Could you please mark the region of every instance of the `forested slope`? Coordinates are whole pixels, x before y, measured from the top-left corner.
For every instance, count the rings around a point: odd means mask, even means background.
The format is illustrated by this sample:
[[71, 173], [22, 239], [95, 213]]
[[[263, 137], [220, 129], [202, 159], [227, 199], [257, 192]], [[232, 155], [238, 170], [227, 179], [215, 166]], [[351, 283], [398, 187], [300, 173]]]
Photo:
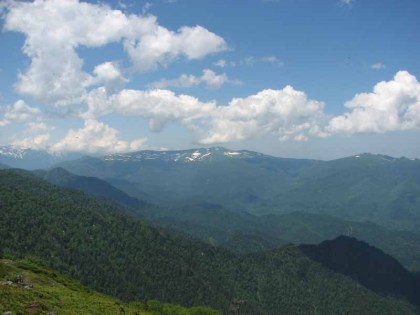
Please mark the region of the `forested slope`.
[[378, 295], [349, 278], [333, 272], [312, 261], [293, 246], [263, 253], [240, 256], [148, 225], [110, 204], [100, 202], [79, 192], [63, 189], [43, 181], [24, 171], [4, 170], [0, 172], [0, 247], [2, 252], [23, 256], [31, 255], [43, 259], [52, 267], [73, 276], [84, 284], [103, 292], [126, 300], [143, 299], [154, 299], [188, 306], [197, 305], [208, 305], [227, 313], [234, 301], [244, 301], [241, 314], [278, 314], [280, 310], [286, 314], [307, 314], [315, 309], [320, 313], [381, 314], [414, 314], [414, 308], [404, 301]]

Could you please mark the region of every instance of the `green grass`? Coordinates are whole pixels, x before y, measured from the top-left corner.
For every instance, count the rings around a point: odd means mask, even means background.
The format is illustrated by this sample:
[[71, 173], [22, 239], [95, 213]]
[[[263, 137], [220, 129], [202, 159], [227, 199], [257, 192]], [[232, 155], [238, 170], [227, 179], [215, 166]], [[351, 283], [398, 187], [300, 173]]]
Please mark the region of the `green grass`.
[[159, 314], [166, 315], [220, 315], [221, 313], [206, 307], [200, 307], [186, 308], [179, 305], [165, 304], [155, 300], [127, 303], [89, 289], [85, 287], [70, 277], [53, 271], [34, 259], [16, 260], [1, 258], [0, 263], [0, 314], [10, 311], [14, 314], [60, 314], [64, 315], [87, 314], [110, 315], [120, 314], [155, 315]]

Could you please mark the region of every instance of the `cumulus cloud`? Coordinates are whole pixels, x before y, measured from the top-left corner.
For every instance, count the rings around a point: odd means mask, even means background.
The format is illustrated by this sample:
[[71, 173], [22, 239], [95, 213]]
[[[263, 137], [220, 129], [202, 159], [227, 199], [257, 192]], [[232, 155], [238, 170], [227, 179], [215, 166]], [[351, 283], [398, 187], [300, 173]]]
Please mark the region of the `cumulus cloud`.
[[188, 88], [200, 85], [201, 84], [210, 89], [217, 89], [226, 84], [241, 84], [240, 80], [233, 80], [229, 79], [226, 73], [218, 74], [213, 71], [209, 69], [204, 69], [201, 76], [199, 77], [192, 75], [183, 74], [179, 77], [171, 80], [165, 79], [160, 80], [149, 84], [149, 87], [156, 88], [160, 89], [170, 87], [175, 87]]
[[159, 25], [155, 16], [149, 15], [145, 16], [132, 14], [128, 15], [119, 10], [115, 10], [106, 5], [81, 2], [77, 0], [57, 0], [53, 1], [37, 0], [33, 2], [20, 2], [14, 1], [8, 2], [4, 28], [8, 31], [16, 31], [25, 34], [25, 43], [22, 51], [32, 60], [30, 66], [20, 75], [16, 88], [20, 93], [32, 96], [41, 101], [54, 104], [64, 105], [81, 102], [85, 96], [87, 87], [95, 80], [107, 79], [111, 71], [116, 70], [113, 64], [104, 64], [96, 69], [95, 77], [83, 71], [83, 61], [76, 52], [77, 47], [100, 47], [113, 42], [123, 42], [123, 46], [137, 71], [144, 71], [153, 69], [160, 65], [165, 65], [181, 57], [189, 60], [202, 58], [209, 54], [220, 52], [226, 49], [226, 43], [221, 37], [200, 26], [182, 27], [176, 31], [169, 30]]
[[113, 112], [125, 115], [142, 117], [149, 120], [149, 126], [152, 131], [160, 131], [168, 121], [178, 121], [194, 132], [197, 137], [197, 142], [205, 144], [221, 143], [233, 141], [237, 141], [269, 134], [273, 134], [282, 140], [292, 139], [299, 141], [306, 140], [311, 136], [324, 136], [322, 129], [322, 124], [326, 118], [323, 112], [324, 103], [308, 99], [304, 92], [297, 91], [288, 86], [281, 90], [265, 90], [245, 98], [236, 98], [226, 105], [218, 105], [214, 102], [203, 102], [193, 97], [186, 95], [177, 95], [173, 92], [159, 89], [146, 91], [130, 90], [123, 90], [107, 99], [104, 93], [93, 96], [90, 103], [89, 116], [94, 117], [107, 114]]
[[[138, 71], [144, 71], [156, 68], [159, 65], [164, 66], [181, 56], [183, 56], [190, 60], [200, 59], [209, 54], [220, 52], [227, 48], [224, 40], [220, 37], [200, 26], [191, 27], [183, 26], [176, 32], [171, 31], [163, 27], [158, 26], [154, 17], [152, 28], [146, 34], [124, 41], [124, 46], [135, 66]], [[142, 24], [142, 18], [137, 17], [138, 24]]]
[[308, 99], [305, 93], [294, 89], [290, 86], [286, 86], [283, 90], [264, 90], [254, 95], [244, 98], [238, 98], [234, 99], [226, 106], [221, 106], [217, 108], [210, 123], [210, 128], [201, 137], [198, 142], [205, 144], [221, 143], [242, 140], [261, 136], [269, 134], [274, 134], [281, 140], [288, 140], [305, 141], [311, 136], [325, 136], [321, 129], [325, 116], [323, 112], [324, 103]]
[[415, 76], [412, 75], [406, 71], [399, 71], [391, 81], [377, 83], [371, 93], [364, 93], [358, 94], [351, 100], [344, 104], [350, 111], [336, 117], [332, 118], [327, 127], [328, 132], [333, 133], [346, 133], [351, 134], [365, 132], [373, 132], [382, 133], [387, 131], [404, 130], [416, 128], [420, 128], [420, 85]]
[[[130, 116], [137, 116], [149, 119], [149, 126], [152, 131], [160, 131], [165, 124], [169, 121], [179, 121], [187, 126], [191, 126], [197, 121], [211, 117], [212, 113], [216, 108], [215, 102], [202, 102], [194, 97], [186, 95], [177, 95], [173, 92], [168, 90], [161, 90], [160, 89], [143, 91], [135, 90], [123, 90], [112, 96], [108, 104], [110, 106], [109, 111], [115, 112]], [[96, 108], [91, 108], [94, 113]], [[101, 108], [102, 112], [105, 109]]]
[[164, 78], [158, 81], [153, 82], [148, 85], [151, 88], [161, 89], [163, 88], [172, 87], [185, 88], [189, 88], [194, 86], [198, 86], [201, 82], [200, 77], [197, 77], [193, 75], [183, 74], [178, 77], [179, 78], [173, 79], [168, 79]]
[[50, 150], [54, 152], [73, 152], [104, 153], [117, 152], [132, 151], [140, 149], [146, 141], [146, 139], [138, 139], [131, 141], [126, 141], [118, 139], [118, 131], [99, 121], [91, 119], [90, 120], [86, 120], [83, 127], [77, 130], [70, 129], [65, 137], [57, 143], [51, 146]]
[[[160, 89], [142, 91], [125, 89], [111, 95], [103, 86], [91, 91], [88, 98], [89, 109], [84, 115], [86, 125], [78, 130], [70, 130], [63, 139], [50, 148], [55, 151], [115, 152], [136, 150], [142, 147], [145, 140], [126, 141], [118, 139], [118, 131], [98, 121], [97, 117], [113, 113], [147, 119], [151, 130], [158, 132], [170, 121], [178, 121], [194, 133], [197, 143], [210, 144], [231, 142], [269, 135], [275, 135], [280, 140], [305, 141], [312, 137], [325, 137], [341, 133], [382, 132], [420, 128], [420, 85], [415, 76], [405, 71], [399, 71], [391, 81], [377, 83], [372, 92], [358, 94], [344, 105], [350, 110], [340, 116], [330, 117], [324, 112], [324, 102], [309, 99], [305, 93], [288, 86], [279, 90], [264, 90], [248, 97], [232, 99], [228, 104], [222, 105], [215, 102], [204, 102], [194, 97]], [[37, 137], [21, 140], [21, 144], [39, 146], [49, 139], [47, 137]], [[45, 125], [40, 124], [33, 129], [39, 132], [46, 131]], [[15, 106], [23, 112], [28, 112], [27, 107]]]
[[19, 100], [12, 105], [8, 105], [4, 110], [3, 118], [0, 122], [0, 126], [5, 126], [13, 122], [22, 123], [26, 122], [30, 120], [39, 119], [41, 115], [41, 111], [37, 108], [29, 106], [23, 100]]
[[50, 138], [50, 134], [46, 133], [42, 134], [40, 134], [33, 137], [30, 137], [19, 140], [12, 141], [12, 145], [14, 145], [27, 148], [38, 149], [45, 149]]
[[208, 69], [204, 69], [203, 72], [202, 76], [200, 77], [200, 81], [205, 84], [206, 87], [213, 89], [217, 89], [221, 87], [223, 85], [227, 83], [237, 85], [242, 83], [241, 81], [237, 80], [233, 80], [229, 79], [227, 75], [224, 73], [219, 75], [214, 72], [214, 71]]
[[106, 62], [96, 66], [93, 71], [94, 75], [88, 85], [104, 85], [108, 90], [112, 90], [116, 87], [120, 86], [125, 83], [129, 81], [122, 73], [122, 72], [117, 64], [113, 62]]
[[212, 64], [218, 67], [223, 68], [225, 67], [227, 63], [226, 60], [222, 59], [216, 61]]
[[247, 66], [251, 66], [257, 64], [269, 64], [277, 66], [283, 66], [284, 62], [276, 56], [272, 55], [267, 56], [257, 57], [252, 56], [248, 56], [244, 58], [238, 60], [234, 60], [228, 61], [224, 59], [220, 59], [214, 62], [213, 61], [213, 65], [218, 67], [223, 68], [230, 66], [230, 67]]
[[351, 110], [339, 116], [331, 117], [324, 112], [324, 102], [309, 99], [305, 93], [288, 86], [279, 90], [264, 90], [256, 94], [243, 98], [236, 98], [224, 105], [213, 102], [203, 102], [196, 98], [186, 95], [178, 95], [171, 91], [160, 89], [143, 91], [135, 90], [123, 90], [108, 97], [105, 91], [98, 91], [90, 97], [88, 115], [94, 117], [114, 113], [145, 118], [149, 120], [150, 129], [159, 132], [168, 121], [178, 121], [194, 132], [198, 143], [209, 144], [238, 141], [270, 134], [276, 136], [281, 140], [305, 141], [312, 137], [325, 137], [341, 133], [380, 132], [420, 128], [420, 86], [415, 76], [405, 71], [399, 71], [391, 81], [377, 83], [372, 93], [360, 93], [344, 105]]
[[[63, 139], [51, 146], [53, 151], [116, 152], [136, 150], [144, 146], [145, 138], [132, 141], [121, 140], [117, 130], [99, 121], [100, 117], [111, 113], [146, 118], [152, 131], [160, 131], [169, 121], [177, 121], [191, 130], [199, 143], [210, 144], [238, 141], [273, 134], [281, 140], [305, 141], [311, 137], [323, 137], [339, 133], [382, 132], [420, 128], [420, 86], [415, 76], [405, 71], [399, 71], [391, 81], [378, 83], [371, 93], [360, 93], [345, 104], [347, 112], [332, 118], [325, 114], [323, 102], [309, 99], [305, 93], [290, 86], [276, 90], [264, 90], [247, 97], [233, 99], [227, 104], [218, 104], [214, 101], [204, 102], [192, 96], [175, 93], [164, 88], [171, 86], [184, 87], [203, 85], [209, 88], [217, 88], [227, 83], [239, 83], [229, 79], [225, 73], [218, 74], [207, 68], [198, 76], [184, 74], [175, 79], [156, 82], [151, 85], [157, 89], [147, 90], [122, 89], [121, 85], [128, 81], [117, 62], [107, 62], [97, 65], [90, 74], [83, 69], [83, 61], [76, 52], [79, 47], [100, 47], [113, 42], [121, 42], [136, 71], [145, 71], [167, 65], [180, 57], [188, 60], [199, 59], [226, 49], [226, 43], [221, 37], [200, 26], [182, 27], [174, 31], [160, 26], [154, 16], [129, 15], [102, 4], [87, 3], [76, 0], [38, 0], [31, 2], [8, 2], [5, 18], [5, 30], [22, 32], [26, 36], [23, 51], [31, 60], [29, 67], [20, 74], [16, 88], [21, 93], [30, 95], [46, 103], [65, 106], [82, 102], [88, 109], [81, 115], [85, 125], [78, 130], [70, 129]], [[0, 127], [12, 122], [25, 123], [32, 134], [41, 133], [15, 142], [22, 145], [36, 147], [46, 146], [50, 138], [51, 129], [42, 120], [40, 110], [19, 101], [4, 108]], [[281, 65], [281, 60], [275, 56], [251, 57], [235, 61], [218, 60], [214, 64], [219, 67], [254, 65], [258, 63]], [[377, 69], [383, 68], [382, 63], [371, 66]]]
[[27, 131], [31, 133], [36, 133], [41, 132], [52, 131], [56, 128], [53, 126], [48, 125], [44, 122], [30, 122], [28, 123], [27, 124]]
[[377, 70], [381, 70], [386, 68], [386, 65], [382, 63], [376, 63], [374, 64], [373, 64], [369, 67], [372, 69]]

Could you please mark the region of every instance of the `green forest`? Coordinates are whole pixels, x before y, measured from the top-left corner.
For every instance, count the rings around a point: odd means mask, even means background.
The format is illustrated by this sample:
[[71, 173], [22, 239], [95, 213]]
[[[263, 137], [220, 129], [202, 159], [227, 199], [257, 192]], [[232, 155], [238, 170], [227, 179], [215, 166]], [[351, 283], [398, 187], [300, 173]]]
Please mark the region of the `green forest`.
[[101, 202], [78, 191], [60, 188], [38, 178], [29, 172], [17, 170], [1, 170], [0, 175], [0, 207], [2, 215], [0, 219], [0, 247], [3, 254], [21, 258], [32, 256], [45, 262], [49, 267], [73, 277], [86, 286], [125, 301], [146, 300], [156, 299], [165, 303], [172, 303], [188, 306], [210, 306], [227, 314], [231, 313], [236, 304], [240, 304], [241, 314], [278, 314], [279, 310], [285, 314], [416, 314], [416, 308], [401, 298], [380, 295], [362, 286], [351, 278], [334, 272], [311, 260], [295, 246], [288, 246], [260, 253], [241, 255], [200, 242], [184, 235], [151, 226], [134, 215], [110, 202]]

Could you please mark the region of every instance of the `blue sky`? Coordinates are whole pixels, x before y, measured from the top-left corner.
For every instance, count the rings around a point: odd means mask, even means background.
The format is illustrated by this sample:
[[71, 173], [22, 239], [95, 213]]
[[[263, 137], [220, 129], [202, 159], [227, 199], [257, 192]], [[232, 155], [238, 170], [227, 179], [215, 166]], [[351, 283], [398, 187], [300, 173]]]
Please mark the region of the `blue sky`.
[[250, 149], [280, 156], [329, 159], [368, 151], [396, 156], [420, 157], [420, 61], [419, 21], [420, 3], [414, 0], [393, 1], [355, 0], [298, 1], [294, 0], [212, 1], [208, 0], [102, 1], [51, 0], [28, 2], [4, 1], [2, 5], [0, 44], [0, 145], [13, 144], [59, 152], [79, 152], [98, 154], [146, 149], [173, 149], [219, 145], [237, 149]]

